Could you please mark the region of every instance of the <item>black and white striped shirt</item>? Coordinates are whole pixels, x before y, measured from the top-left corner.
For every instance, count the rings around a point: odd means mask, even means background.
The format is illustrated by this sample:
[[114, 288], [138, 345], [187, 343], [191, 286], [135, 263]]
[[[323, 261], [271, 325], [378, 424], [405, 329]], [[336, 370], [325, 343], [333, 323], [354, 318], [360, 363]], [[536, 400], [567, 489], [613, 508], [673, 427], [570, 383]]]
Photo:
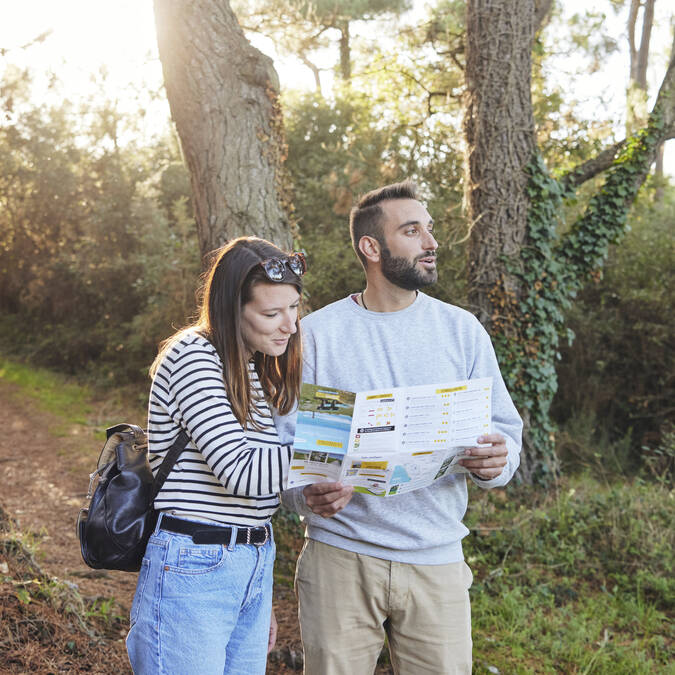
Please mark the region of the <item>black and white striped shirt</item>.
[[252, 363], [249, 372], [253, 394], [253, 417], [262, 429], [249, 428], [244, 430], [234, 415], [224, 386], [222, 362], [212, 344], [196, 333], [187, 333], [167, 353], [155, 374], [149, 399], [148, 434], [150, 464], [155, 474], [168, 449], [183, 427], [189, 433], [190, 441], [165, 482], [154, 503], [156, 509], [190, 517], [243, 526], [256, 526], [268, 521], [279, 505], [278, 494], [286, 477], [292, 448], [280, 444], [270, 411]]

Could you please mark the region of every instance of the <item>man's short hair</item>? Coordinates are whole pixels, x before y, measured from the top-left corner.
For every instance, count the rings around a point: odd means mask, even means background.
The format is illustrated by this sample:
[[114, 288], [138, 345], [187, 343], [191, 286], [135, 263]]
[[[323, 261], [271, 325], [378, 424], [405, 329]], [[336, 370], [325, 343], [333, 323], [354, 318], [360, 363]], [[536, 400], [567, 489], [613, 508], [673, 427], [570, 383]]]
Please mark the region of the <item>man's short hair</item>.
[[366, 267], [366, 259], [360, 250], [358, 245], [360, 240], [363, 236], [370, 236], [376, 239], [381, 245], [385, 244], [382, 224], [383, 212], [381, 205], [382, 201], [401, 199], [412, 199], [417, 200], [417, 188], [414, 182], [407, 179], [401, 182], [385, 186], [371, 191], [362, 196], [350, 212], [350, 234], [353, 247], [363, 266]]

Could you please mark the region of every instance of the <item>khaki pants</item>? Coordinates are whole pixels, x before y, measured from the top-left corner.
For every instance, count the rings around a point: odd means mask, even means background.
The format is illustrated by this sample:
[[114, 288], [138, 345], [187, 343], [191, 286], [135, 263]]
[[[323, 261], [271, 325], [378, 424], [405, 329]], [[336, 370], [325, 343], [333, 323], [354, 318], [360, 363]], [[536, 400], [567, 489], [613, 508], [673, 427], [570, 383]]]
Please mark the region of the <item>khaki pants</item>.
[[470, 674], [472, 649], [469, 590], [473, 575], [464, 562], [441, 565], [417, 565], [393, 562], [351, 552], [308, 539], [298, 560], [296, 582], [306, 675], [372, 675], [386, 634], [388, 639], [393, 668], [397, 675], [437, 675]]

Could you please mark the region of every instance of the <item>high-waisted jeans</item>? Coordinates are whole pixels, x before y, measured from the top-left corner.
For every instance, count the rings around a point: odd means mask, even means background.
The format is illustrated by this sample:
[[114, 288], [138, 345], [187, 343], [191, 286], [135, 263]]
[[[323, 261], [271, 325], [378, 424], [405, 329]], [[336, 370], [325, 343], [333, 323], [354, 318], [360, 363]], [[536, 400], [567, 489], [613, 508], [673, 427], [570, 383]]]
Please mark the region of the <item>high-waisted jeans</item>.
[[273, 570], [275, 547], [273, 539], [259, 547], [251, 544], [221, 545], [194, 544], [190, 536], [161, 530], [161, 514], [157, 526], [149, 542], [139, 575], [131, 610], [130, 630], [125, 643], [135, 675], [165, 674], [170, 675], [256, 675], [265, 673], [272, 600]]

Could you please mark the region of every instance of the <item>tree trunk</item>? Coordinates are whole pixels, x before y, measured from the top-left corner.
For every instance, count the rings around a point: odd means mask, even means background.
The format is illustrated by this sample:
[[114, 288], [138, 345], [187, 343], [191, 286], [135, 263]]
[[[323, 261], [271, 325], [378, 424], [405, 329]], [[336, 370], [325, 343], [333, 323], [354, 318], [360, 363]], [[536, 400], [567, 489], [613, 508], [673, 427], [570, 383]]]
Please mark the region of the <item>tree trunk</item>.
[[289, 219], [285, 210], [291, 208], [282, 164], [286, 154], [281, 113], [278, 101], [279, 85], [277, 75], [269, 58], [250, 45], [226, 0], [154, 0], [159, 51], [170, 108], [181, 142], [183, 154], [190, 173], [201, 252], [203, 256], [232, 238], [243, 235], [255, 235], [268, 239], [285, 248], [291, 245]]
[[[465, 134], [465, 200], [471, 229], [468, 260], [469, 300], [472, 310], [490, 333], [508, 342], [520, 341], [521, 325], [519, 311], [524, 282], [505, 261], [509, 258], [517, 267], [519, 253], [526, 244], [529, 202], [527, 192], [528, 177], [525, 170], [535, 154], [534, 124], [531, 97], [531, 53], [536, 25], [535, 0], [514, 0], [498, 3], [487, 0], [470, 0], [467, 4]], [[521, 474], [527, 482], [531, 481], [535, 462], [530, 435], [530, 413], [527, 406], [520, 404], [519, 408], [524, 420], [524, 451], [521, 463]], [[505, 375], [512, 390], [519, 383]]]
[[351, 63], [350, 40], [350, 24], [349, 19], [344, 19], [338, 23], [338, 29], [340, 32], [339, 50], [340, 56], [340, 71], [343, 82], [349, 83], [351, 79]]
[[516, 257], [525, 243], [527, 230], [528, 199], [526, 194], [527, 176], [524, 170], [535, 152], [534, 123], [530, 93], [531, 53], [534, 30], [534, 0], [513, 0], [497, 3], [486, 0], [470, 0], [467, 4], [466, 93], [464, 128], [466, 145], [465, 172], [465, 198], [471, 230], [469, 250], [469, 299], [473, 310], [489, 331], [507, 328], [500, 320], [504, 293], [515, 302], [520, 298], [520, 281], [506, 270], [502, 256]]
[[[628, 23], [628, 36], [630, 60], [630, 74], [627, 92], [627, 114], [626, 119], [627, 135], [632, 134], [636, 129], [645, 125], [647, 117], [647, 106], [648, 96], [647, 73], [650, 41], [654, 18], [654, 6], [655, 0], [647, 0], [643, 3], [639, 0], [631, 0]], [[640, 6], [643, 7], [641, 36], [639, 46], [636, 43], [637, 23]]]

